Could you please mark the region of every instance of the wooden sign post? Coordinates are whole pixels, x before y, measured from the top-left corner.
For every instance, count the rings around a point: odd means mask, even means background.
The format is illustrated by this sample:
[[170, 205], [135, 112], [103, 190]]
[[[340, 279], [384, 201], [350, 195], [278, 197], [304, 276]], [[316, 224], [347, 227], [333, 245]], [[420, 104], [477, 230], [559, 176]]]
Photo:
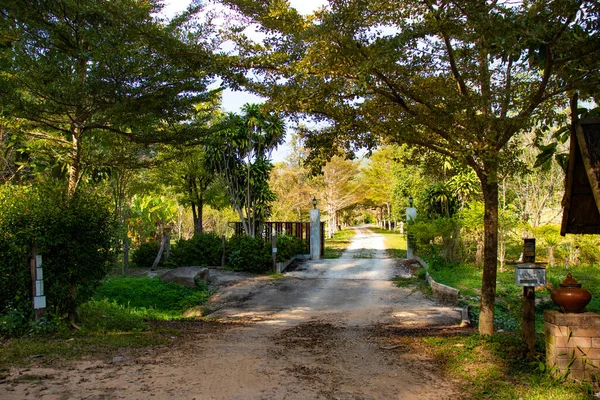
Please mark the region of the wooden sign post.
[[44, 283], [43, 279], [42, 256], [37, 254], [37, 246], [33, 244], [31, 256], [30, 267], [32, 282], [32, 304], [34, 312], [34, 320], [39, 321], [46, 313], [46, 297], [44, 294]]
[[522, 338], [528, 359], [532, 360], [535, 355], [535, 287], [545, 285], [545, 269], [535, 265], [535, 239], [524, 239], [523, 258], [523, 264], [517, 265], [516, 274], [516, 281], [517, 285], [523, 286], [523, 305], [522, 328]]

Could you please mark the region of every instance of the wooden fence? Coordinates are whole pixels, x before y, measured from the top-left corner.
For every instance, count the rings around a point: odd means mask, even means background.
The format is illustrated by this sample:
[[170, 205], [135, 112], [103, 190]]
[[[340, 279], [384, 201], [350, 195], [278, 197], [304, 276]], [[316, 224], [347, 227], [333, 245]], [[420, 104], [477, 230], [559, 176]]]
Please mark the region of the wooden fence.
[[[273, 232], [279, 235], [283, 234], [299, 238], [304, 244], [305, 254], [310, 254], [310, 222], [263, 222], [259, 234], [264, 240], [271, 241]], [[245, 233], [241, 222], [234, 222], [234, 235], [244, 235]], [[320, 228], [321, 250], [321, 257], [324, 257], [324, 222], [321, 222]]]

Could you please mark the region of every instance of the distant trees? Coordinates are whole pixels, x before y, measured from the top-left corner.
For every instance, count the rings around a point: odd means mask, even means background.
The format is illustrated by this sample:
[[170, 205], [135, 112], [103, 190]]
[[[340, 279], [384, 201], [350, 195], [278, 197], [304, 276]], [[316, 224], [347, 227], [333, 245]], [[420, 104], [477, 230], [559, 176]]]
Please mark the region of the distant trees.
[[330, 239], [338, 229], [339, 221], [339, 212], [348, 207], [357, 203], [360, 198], [358, 180], [358, 175], [359, 171], [358, 164], [354, 161], [344, 159], [338, 156], [334, 156], [323, 168], [323, 175], [316, 178], [316, 186], [319, 190], [322, 204], [322, 209], [326, 212], [328, 220], [327, 228]]

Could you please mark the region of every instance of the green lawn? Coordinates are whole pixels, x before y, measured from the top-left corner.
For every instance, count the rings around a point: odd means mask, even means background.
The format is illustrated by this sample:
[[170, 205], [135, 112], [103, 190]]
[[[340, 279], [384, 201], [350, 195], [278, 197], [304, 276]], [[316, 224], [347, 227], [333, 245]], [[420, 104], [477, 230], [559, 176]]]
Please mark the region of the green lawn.
[[347, 249], [351, 242], [352, 238], [355, 234], [355, 231], [352, 229], [346, 229], [337, 231], [332, 239], [326, 238], [325, 241], [325, 245], [324, 258], [329, 259], [338, 258], [342, 255], [343, 251]]
[[[422, 353], [432, 355], [436, 362], [450, 377], [457, 380], [462, 393], [460, 398], [469, 399], [570, 400], [582, 400], [591, 398], [592, 390], [591, 385], [571, 383], [558, 378], [553, 378], [546, 369], [543, 360], [527, 361], [521, 357], [522, 343], [518, 334], [508, 333], [498, 333], [490, 337], [483, 337], [476, 334], [451, 336], [445, 335], [430, 336], [416, 339], [415, 351], [420, 347]], [[538, 350], [543, 353], [543, 347]]]
[[[421, 337], [399, 338], [413, 343], [413, 350], [431, 355], [439, 366], [452, 378], [457, 380], [465, 399], [521, 399], [525, 400], [560, 399], [590, 399], [593, 392], [591, 385], [572, 383], [553, 376], [545, 367], [545, 340], [543, 332], [543, 311], [548, 308], [556, 308], [550, 300], [550, 290], [538, 289], [535, 296], [542, 299], [542, 303], [536, 306], [536, 348], [538, 356], [533, 362], [525, 360], [519, 328], [522, 312], [522, 289], [514, 284], [514, 266], [498, 271], [497, 302], [495, 320], [496, 327], [506, 330], [489, 337], [482, 337], [473, 330], [456, 331], [450, 334], [446, 332]], [[438, 265], [431, 263], [430, 273], [436, 281], [460, 289], [463, 302], [471, 305], [473, 311], [478, 312], [481, 281], [481, 269], [464, 265]], [[600, 272], [596, 267], [579, 266], [566, 269], [559, 267], [547, 270], [548, 282], [556, 288], [569, 271], [593, 293], [600, 293]], [[395, 279], [397, 286], [415, 285], [427, 289], [422, 269], [417, 278]], [[594, 299], [586, 310], [596, 312], [600, 310], [600, 300]]]
[[[50, 333], [42, 335], [31, 332], [19, 337], [0, 342], [0, 368], [26, 365], [34, 358], [53, 360], [76, 359], [88, 354], [112, 354], [117, 349], [125, 347], [131, 348], [151, 346], [168, 342], [177, 332], [165, 325], [170, 320], [183, 319], [183, 313], [186, 309], [203, 304], [211, 294], [204, 288], [186, 288], [175, 284], [162, 282], [159, 278], [134, 277], [112, 277], [105, 280], [96, 292], [94, 298], [80, 306], [81, 330], [75, 331], [63, 322], [58, 324]], [[11, 320], [5, 318], [1, 323], [18, 323], [14, 316]]]
[[[548, 288], [536, 288], [536, 298], [541, 300], [536, 309], [537, 332], [543, 332], [543, 311], [548, 308], [555, 308], [550, 298], [551, 289], [559, 287], [560, 282], [564, 279], [569, 272], [587, 289], [596, 294], [600, 293], [600, 269], [594, 266], [571, 266], [568, 270], [558, 266], [546, 269]], [[460, 290], [464, 302], [471, 305], [476, 309], [478, 306], [482, 275], [482, 269], [466, 265], [438, 265], [431, 263], [430, 273], [436, 281]], [[504, 322], [509, 324], [505, 328], [518, 327], [514, 325], [520, 320], [522, 299], [522, 288], [515, 285], [514, 271], [515, 265], [509, 265], [498, 271], [497, 284], [497, 311], [499, 320], [500, 326]], [[592, 300], [585, 310], [600, 313], [600, 296], [593, 296]]]
[[406, 237], [398, 233], [392, 231], [379, 228], [368, 228], [375, 233], [383, 235], [387, 254], [393, 258], [406, 258], [407, 252], [407, 248]]

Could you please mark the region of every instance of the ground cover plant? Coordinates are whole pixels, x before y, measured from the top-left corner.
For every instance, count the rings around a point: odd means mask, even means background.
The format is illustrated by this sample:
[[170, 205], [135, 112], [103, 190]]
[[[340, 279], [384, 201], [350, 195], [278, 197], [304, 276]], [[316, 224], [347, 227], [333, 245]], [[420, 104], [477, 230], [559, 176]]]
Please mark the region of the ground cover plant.
[[[21, 337], [13, 337], [1, 342], [0, 367], [25, 365], [34, 358], [57, 359], [75, 359], [87, 354], [101, 354], [109, 356], [117, 349], [145, 347], [168, 342], [176, 332], [164, 327], [160, 322], [183, 318], [183, 310], [203, 304], [211, 294], [206, 287], [188, 288], [161, 281], [157, 278], [137, 277], [112, 277], [105, 280], [95, 293], [93, 298], [80, 306], [81, 330], [75, 331], [55, 317], [52, 328], [45, 332], [31, 330], [21, 330]], [[0, 319], [0, 326], [4, 326], [8, 316], [4, 315]], [[27, 323], [28, 318], [22, 318], [22, 322]]]
[[[527, 361], [523, 354], [523, 344], [518, 330], [521, 312], [521, 288], [514, 288], [514, 271], [506, 269], [498, 275], [498, 300], [495, 325], [501, 330], [492, 336], [483, 336], [465, 330], [457, 335], [445, 333], [433, 334], [429, 332], [411, 339], [410, 343], [416, 350], [432, 355], [445, 373], [459, 382], [465, 399], [514, 399], [531, 400], [554, 399], [590, 399], [593, 388], [588, 384], [579, 384], [567, 381], [562, 377], [555, 377], [545, 364], [545, 345], [543, 331], [543, 310], [550, 307], [555, 307], [549, 300], [549, 291], [545, 289], [536, 291], [536, 296], [542, 297], [542, 303], [536, 307], [536, 351], [538, 355], [534, 361]], [[469, 304], [477, 312], [480, 269], [465, 265], [443, 266], [428, 269], [436, 281], [461, 289], [462, 300], [463, 304]], [[395, 277], [394, 282], [399, 287], [413, 287], [426, 293], [431, 294], [425, 278], [425, 269], [421, 268], [410, 278]], [[598, 287], [600, 274], [591, 267], [582, 266], [569, 271], [585, 277], [585, 285], [592, 288]], [[558, 282], [566, 272], [564, 268], [549, 269], [549, 281]], [[598, 311], [597, 305], [590, 304], [589, 311]], [[400, 336], [397, 340], [409, 340]]]
[[[592, 390], [591, 385], [571, 383], [559, 378], [553, 378], [546, 369], [543, 358], [530, 363], [520, 356], [522, 345], [519, 335], [506, 332], [487, 337], [476, 334], [455, 336], [437, 335], [418, 338], [415, 344], [424, 352], [432, 355], [447, 374], [459, 381], [465, 399], [478, 399], [567, 400], [581, 400], [591, 398]], [[539, 347], [538, 351], [543, 352], [543, 347]]]
[[[454, 264], [444, 263], [439, 260], [434, 260], [430, 265], [429, 272], [436, 281], [460, 290], [462, 303], [472, 305], [473, 315], [476, 321], [477, 317], [479, 295], [479, 284], [482, 273], [481, 269], [463, 264]], [[569, 272], [587, 289], [593, 293], [600, 293], [600, 271], [593, 266], [580, 265], [567, 268], [561, 267], [547, 268], [547, 288], [537, 288], [536, 295], [538, 302], [536, 306], [536, 332], [541, 335], [543, 331], [543, 310], [550, 308], [558, 309], [550, 299], [551, 290], [558, 287]], [[514, 271], [515, 265], [508, 265], [498, 272], [497, 286], [496, 321], [498, 328], [512, 330], [519, 328], [522, 314], [522, 288], [515, 285], [514, 278]], [[585, 311], [600, 312], [600, 300], [597, 296], [593, 296], [592, 300]]]
[[355, 231], [351, 229], [346, 229], [335, 232], [333, 238], [325, 238], [325, 245], [324, 258], [328, 259], [337, 258], [341, 257], [343, 251], [347, 249], [347, 248], [351, 242], [352, 237], [355, 235]]

